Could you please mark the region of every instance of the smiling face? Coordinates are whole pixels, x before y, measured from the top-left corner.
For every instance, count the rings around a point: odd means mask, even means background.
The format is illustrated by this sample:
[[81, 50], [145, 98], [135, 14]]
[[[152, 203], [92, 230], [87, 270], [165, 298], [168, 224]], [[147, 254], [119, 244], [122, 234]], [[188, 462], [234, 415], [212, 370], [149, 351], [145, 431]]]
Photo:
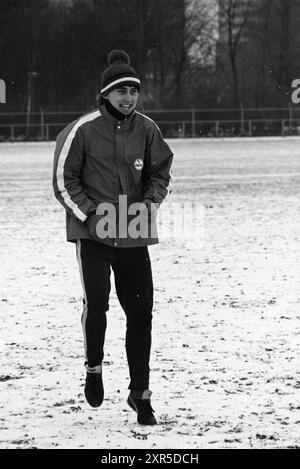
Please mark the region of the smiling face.
[[108, 93], [106, 97], [113, 106], [120, 112], [125, 115], [130, 114], [136, 106], [139, 95], [139, 92], [137, 88], [133, 86], [122, 86], [122, 87], [114, 89]]

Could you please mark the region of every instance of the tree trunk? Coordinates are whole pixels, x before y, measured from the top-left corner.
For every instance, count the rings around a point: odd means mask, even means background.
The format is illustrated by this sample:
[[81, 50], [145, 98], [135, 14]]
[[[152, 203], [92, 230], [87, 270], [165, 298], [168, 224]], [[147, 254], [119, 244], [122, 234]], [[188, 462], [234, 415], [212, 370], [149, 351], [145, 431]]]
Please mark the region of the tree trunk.
[[289, 32], [290, 18], [290, 5], [289, 1], [284, 0], [280, 0], [280, 16], [281, 20], [280, 41], [279, 71], [279, 82], [282, 87], [287, 88], [290, 86], [289, 80], [290, 54], [290, 36]]

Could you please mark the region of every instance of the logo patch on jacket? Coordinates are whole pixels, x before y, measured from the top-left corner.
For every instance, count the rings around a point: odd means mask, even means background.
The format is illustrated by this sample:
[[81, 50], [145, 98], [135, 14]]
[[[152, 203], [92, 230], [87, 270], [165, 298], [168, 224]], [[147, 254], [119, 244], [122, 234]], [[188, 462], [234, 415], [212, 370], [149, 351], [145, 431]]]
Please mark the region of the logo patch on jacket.
[[134, 162], [134, 168], [137, 170], [142, 170], [143, 166], [143, 160], [141, 159], [136, 159]]

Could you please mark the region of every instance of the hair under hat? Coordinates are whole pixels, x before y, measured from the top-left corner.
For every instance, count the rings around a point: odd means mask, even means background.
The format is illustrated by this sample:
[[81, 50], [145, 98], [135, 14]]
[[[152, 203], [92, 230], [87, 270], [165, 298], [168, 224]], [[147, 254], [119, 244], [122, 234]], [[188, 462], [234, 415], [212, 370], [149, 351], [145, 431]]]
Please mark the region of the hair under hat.
[[135, 70], [130, 64], [130, 60], [129, 56], [125, 51], [119, 50], [112, 50], [109, 54], [107, 59], [109, 66], [104, 70], [101, 81], [101, 85], [100, 94], [102, 95], [107, 93], [113, 89], [117, 88], [123, 85], [135, 86], [140, 90], [141, 83], [139, 78]]

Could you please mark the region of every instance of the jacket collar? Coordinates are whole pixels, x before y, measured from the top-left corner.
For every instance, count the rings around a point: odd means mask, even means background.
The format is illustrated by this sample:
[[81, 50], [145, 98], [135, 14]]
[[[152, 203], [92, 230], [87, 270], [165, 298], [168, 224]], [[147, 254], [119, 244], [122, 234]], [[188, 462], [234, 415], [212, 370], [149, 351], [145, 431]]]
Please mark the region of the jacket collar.
[[109, 123], [114, 125], [119, 124], [122, 126], [131, 123], [135, 115], [135, 110], [129, 115], [131, 116], [126, 117], [124, 120], [120, 121], [111, 115], [107, 110], [105, 106], [106, 105], [101, 105], [100, 108], [100, 112], [103, 116]]

